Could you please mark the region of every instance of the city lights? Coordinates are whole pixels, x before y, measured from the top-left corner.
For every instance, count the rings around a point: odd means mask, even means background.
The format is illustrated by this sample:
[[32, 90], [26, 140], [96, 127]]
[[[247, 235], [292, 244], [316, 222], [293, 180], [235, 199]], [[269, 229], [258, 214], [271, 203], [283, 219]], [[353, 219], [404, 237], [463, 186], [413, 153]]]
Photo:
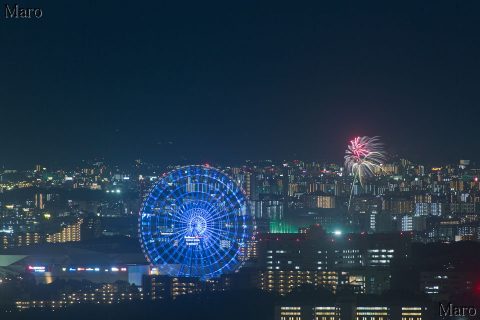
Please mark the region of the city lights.
[[478, 119], [480, 115], [480, 1], [288, 1], [221, 1], [152, 1], [143, 2], [75, 1], [22, 1], [6, 4], [1, 29], [0, 118], [0, 320], [36, 319], [101, 320], [113, 319], [238, 320], [434, 320], [468, 320], [480, 315], [480, 151]]

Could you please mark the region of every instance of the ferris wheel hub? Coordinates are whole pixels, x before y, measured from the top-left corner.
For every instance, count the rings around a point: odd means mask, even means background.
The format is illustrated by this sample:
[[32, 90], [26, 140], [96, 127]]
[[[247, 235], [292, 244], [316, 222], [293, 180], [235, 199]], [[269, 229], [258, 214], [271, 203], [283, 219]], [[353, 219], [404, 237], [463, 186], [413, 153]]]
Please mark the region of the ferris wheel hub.
[[[188, 226], [193, 235], [203, 235], [207, 229], [207, 222], [204, 216], [208, 213], [205, 210], [201, 209], [195, 209], [195, 212], [188, 222]], [[199, 211], [204, 214], [199, 214], [198, 211]]]

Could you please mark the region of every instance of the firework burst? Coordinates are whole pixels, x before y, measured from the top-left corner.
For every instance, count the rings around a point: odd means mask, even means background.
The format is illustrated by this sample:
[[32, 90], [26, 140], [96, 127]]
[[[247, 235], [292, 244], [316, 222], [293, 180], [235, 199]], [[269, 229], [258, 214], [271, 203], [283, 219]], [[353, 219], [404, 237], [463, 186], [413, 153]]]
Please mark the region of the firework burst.
[[385, 162], [385, 153], [383, 150], [383, 144], [379, 142], [379, 137], [365, 137], [357, 137], [351, 140], [346, 151], [345, 160], [345, 165], [348, 171], [352, 173], [359, 180], [362, 186], [365, 178], [374, 174], [375, 169], [380, 167]]
[[[383, 149], [383, 144], [380, 142], [378, 137], [369, 137], [366, 136], [362, 137], [357, 137], [351, 140], [347, 148], [345, 155], [345, 166], [348, 172], [353, 174], [354, 178], [352, 185], [352, 191], [357, 178], [362, 186], [363, 186], [365, 178], [374, 175], [374, 171], [384, 163], [385, 159], [385, 153]], [[350, 207], [352, 192], [350, 196], [349, 207]]]

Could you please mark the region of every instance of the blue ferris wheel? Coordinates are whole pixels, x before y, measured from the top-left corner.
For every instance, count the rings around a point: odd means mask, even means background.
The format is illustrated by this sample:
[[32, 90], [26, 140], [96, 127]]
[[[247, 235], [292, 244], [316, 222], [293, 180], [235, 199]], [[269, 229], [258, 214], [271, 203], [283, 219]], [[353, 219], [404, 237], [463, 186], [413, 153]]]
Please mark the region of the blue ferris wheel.
[[193, 276], [205, 279], [218, 276], [223, 273], [236, 271], [241, 265], [247, 241], [252, 237], [252, 225], [248, 222], [249, 217], [247, 202], [244, 194], [234, 181], [225, 174], [215, 168], [204, 166], [187, 166], [169, 172], [163, 175], [153, 188], [145, 200], [139, 216], [139, 230], [142, 247], [147, 259], [151, 265], [157, 267], [161, 273], [173, 276]]

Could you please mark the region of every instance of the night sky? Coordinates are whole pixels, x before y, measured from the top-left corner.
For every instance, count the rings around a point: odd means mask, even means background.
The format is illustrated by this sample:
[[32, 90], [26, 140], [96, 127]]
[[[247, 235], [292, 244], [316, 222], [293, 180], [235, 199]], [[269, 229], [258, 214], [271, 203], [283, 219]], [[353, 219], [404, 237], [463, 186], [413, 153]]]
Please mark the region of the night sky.
[[139, 158], [159, 163], [178, 162], [240, 162], [246, 159], [321, 159], [341, 162], [346, 143], [355, 135], [380, 135], [390, 151], [414, 160], [432, 164], [439, 164], [464, 158], [480, 161], [478, 126], [480, 115], [480, 8], [479, 1], [287, 1], [141, 1], [38, 1], [16, 3], [42, 8], [45, 14], [41, 20], [6, 20], [3, 2], [0, 23], [0, 93], [1, 99], [0, 164], [9, 167], [29, 166], [38, 163], [57, 165], [100, 156], [120, 163]]

